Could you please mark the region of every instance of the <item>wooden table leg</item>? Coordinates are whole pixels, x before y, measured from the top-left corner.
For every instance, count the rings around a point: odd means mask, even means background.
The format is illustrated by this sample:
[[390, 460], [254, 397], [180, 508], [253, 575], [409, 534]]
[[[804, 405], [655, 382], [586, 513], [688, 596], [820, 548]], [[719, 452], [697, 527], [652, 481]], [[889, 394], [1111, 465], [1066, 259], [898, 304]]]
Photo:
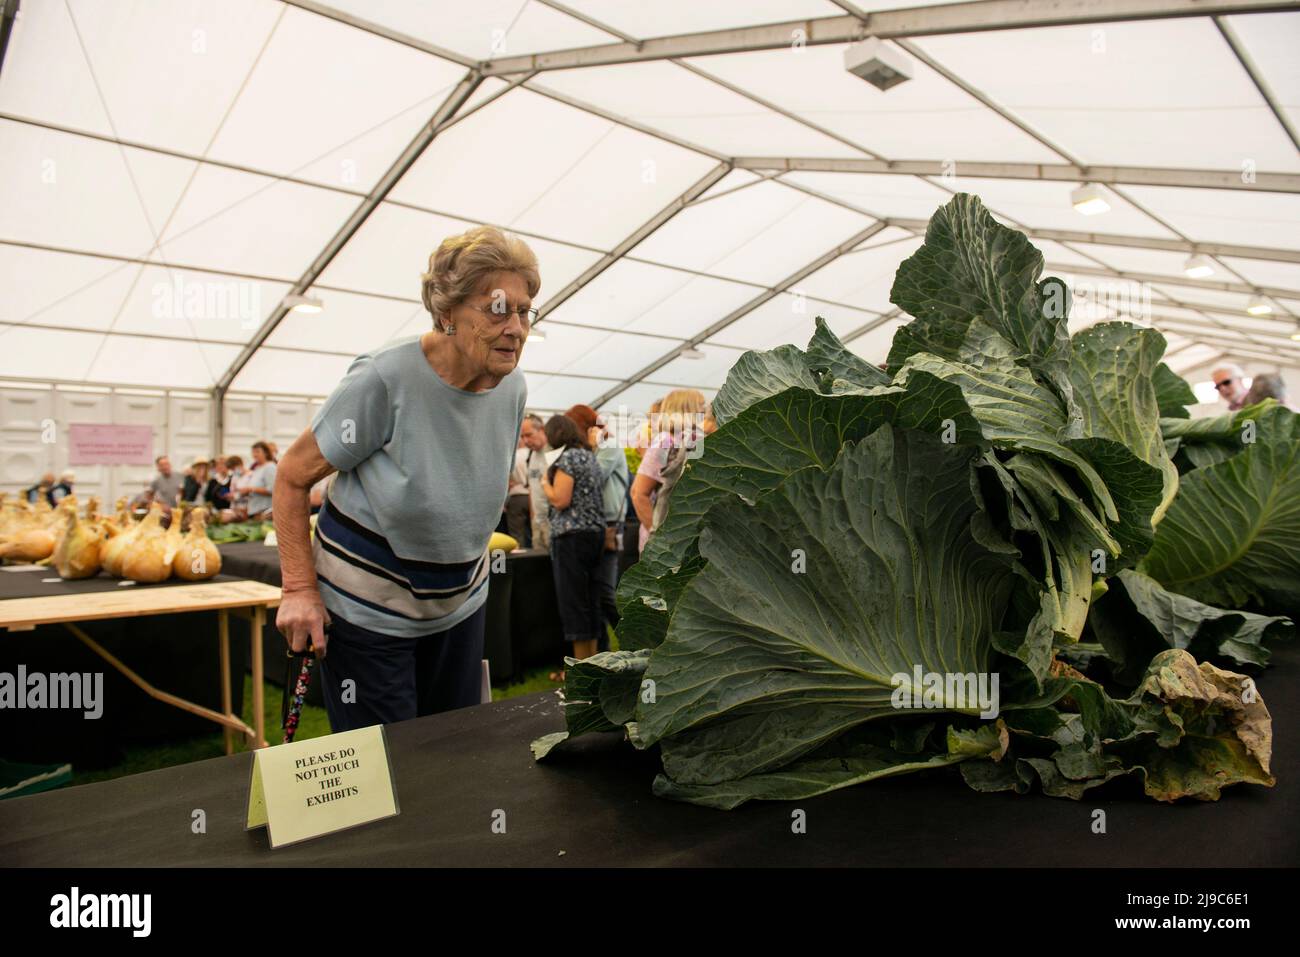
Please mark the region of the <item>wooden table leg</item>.
[[255, 733], [254, 747], [260, 748], [269, 746], [265, 736], [263, 637], [263, 633], [266, 620], [266, 606], [259, 605], [254, 607], [250, 625], [251, 629], [252, 676], [253, 706], [253, 725]]
[[[218, 628], [221, 680], [222, 704], [223, 712], [228, 716], [233, 717], [232, 706], [232, 691], [229, 634], [229, 618], [227, 609], [219, 609], [218, 614]], [[230, 755], [233, 751], [233, 737], [231, 727], [223, 726], [225, 754]]]
[[228, 726], [250, 738], [255, 733], [253, 729], [248, 727], [239, 717], [219, 712], [183, 699], [173, 694], [157, 689], [87, 635], [77, 624], [70, 622], [62, 622], [63, 626], [73, 634], [95, 653], [115, 668], [134, 684], [151, 697], [164, 703], [200, 716], [223, 726]]

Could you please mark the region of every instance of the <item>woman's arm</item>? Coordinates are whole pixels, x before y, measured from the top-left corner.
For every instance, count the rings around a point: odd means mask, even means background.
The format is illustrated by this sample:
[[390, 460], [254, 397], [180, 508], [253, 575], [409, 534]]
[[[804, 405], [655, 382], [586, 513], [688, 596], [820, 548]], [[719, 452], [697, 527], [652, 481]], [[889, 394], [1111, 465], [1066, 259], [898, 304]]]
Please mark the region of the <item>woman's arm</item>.
[[559, 511], [567, 508], [571, 505], [574, 483], [573, 477], [557, 468], [555, 472], [554, 482], [550, 482], [543, 475], [543, 490], [550, 504]]
[[661, 483], [646, 475], [639, 473], [634, 479], [631, 489], [631, 496], [635, 512], [641, 525], [648, 530], [652, 530], [653, 518], [653, 504], [650, 497]]
[[273, 514], [282, 572], [282, 598], [275, 623], [294, 651], [304, 650], [309, 638], [319, 658], [324, 656], [327, 640], [323, 629], [329, 618], [320, 597], [310, 545], [309, 504], [310, 489], [316, 482], [334, 472], [334, 468], [323, 456], [311, 429], [307, 429], [295, 441], [279, 464], [273, 493], [275, 504]]

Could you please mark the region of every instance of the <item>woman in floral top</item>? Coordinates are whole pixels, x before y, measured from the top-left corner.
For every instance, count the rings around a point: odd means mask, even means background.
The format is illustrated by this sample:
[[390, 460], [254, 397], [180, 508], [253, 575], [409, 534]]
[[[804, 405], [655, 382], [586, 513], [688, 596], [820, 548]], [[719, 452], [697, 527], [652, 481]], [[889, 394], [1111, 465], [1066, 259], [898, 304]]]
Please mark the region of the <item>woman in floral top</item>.
[[563, 450], [544, 476], [543, 489], [550, 504], [551, 556], [558, 606], [566, 640], [573, 645], [572, 658], [583, 659], [595, 654], [599, 638], [605, 627], [601, 605], [601, 584], [599, 572], [604, 546], [603, 476], [596, 458], [572, 420], [562, 415], [555, 415], [544, 425], [547, 441], [551, 448]]

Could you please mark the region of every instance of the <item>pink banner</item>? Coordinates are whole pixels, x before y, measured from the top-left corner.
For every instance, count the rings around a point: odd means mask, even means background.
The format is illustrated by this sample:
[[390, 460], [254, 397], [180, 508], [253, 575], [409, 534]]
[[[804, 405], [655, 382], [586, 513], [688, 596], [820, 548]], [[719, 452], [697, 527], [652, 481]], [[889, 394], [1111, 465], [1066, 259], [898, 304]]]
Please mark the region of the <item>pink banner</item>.
[[153, 463], [153, 428], [146, 425], [78, 424], [69, 424], [69, 465], [148, 465]]

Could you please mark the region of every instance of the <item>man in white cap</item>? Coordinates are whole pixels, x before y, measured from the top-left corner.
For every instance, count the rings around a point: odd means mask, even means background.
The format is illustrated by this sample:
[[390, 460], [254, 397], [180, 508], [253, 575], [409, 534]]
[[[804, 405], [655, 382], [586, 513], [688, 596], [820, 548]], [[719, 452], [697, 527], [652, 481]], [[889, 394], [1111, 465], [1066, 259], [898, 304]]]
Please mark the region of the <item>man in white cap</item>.
[[1247, 391], [1247, 387], [1244, 381], [1244, 372], [1238, 365], [1229, 364], [1215, 368], [1212, 372], [1211, 377], [1220, 398], [1227, 402], [1230, 411], [1236, 411], [1243, 407]]

